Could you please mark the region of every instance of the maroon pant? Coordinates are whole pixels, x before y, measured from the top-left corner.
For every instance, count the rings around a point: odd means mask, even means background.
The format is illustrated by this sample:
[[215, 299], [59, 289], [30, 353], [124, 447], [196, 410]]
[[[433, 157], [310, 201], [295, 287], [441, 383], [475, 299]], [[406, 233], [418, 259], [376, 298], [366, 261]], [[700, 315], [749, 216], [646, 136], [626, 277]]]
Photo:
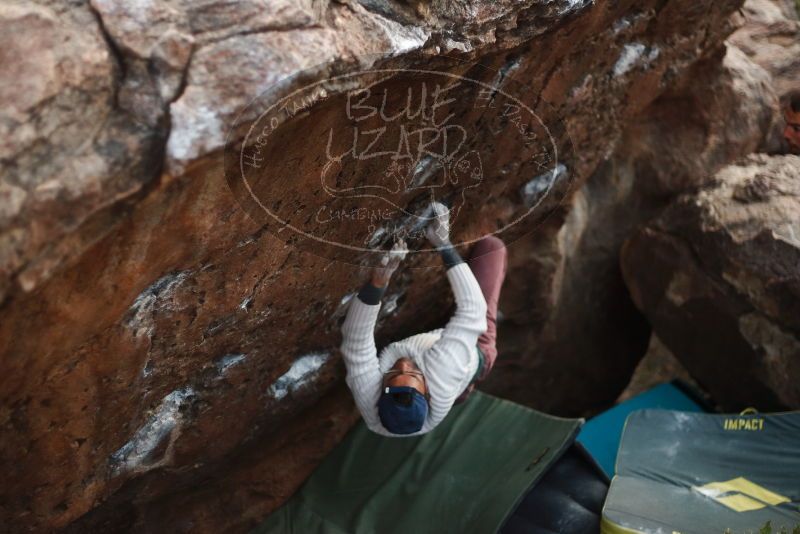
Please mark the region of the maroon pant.
[[[469, 256], [468, 263], [481, 289], [487, 304], [487, 330], [478, 337], [477, 345], [485, 357], [483, 372], [477, 377], [475, 384], [483, 381], [488, 375], [492, 369], [497, 357], [496, 339], [497, 335], [497, 311], [500, 292], [507, 271], [507, 252], [503, 242], [499, 238], [492, 236], [486, 236], [475, 244]], [[474, 382], [468, 387], [456, 402], [464, 402], [474, 388]]]

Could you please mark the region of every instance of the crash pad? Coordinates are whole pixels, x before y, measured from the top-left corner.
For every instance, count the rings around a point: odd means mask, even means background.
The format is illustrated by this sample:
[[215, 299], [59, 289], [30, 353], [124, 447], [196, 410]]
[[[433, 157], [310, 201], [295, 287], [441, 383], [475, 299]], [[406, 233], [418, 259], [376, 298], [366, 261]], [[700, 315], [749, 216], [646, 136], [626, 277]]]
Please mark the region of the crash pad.
[[773, 414], [713, 414], [660, 410], [641, 410], [631, 414], [626, 421], [617, 460], [616, 471], [603, 510], [602, 532], [606, 534], [663, 532], [682, 534], [742, 534], [752, 532], [789, 532], [800, 528], [800, 412]]
[[565, 419], [544, 414], [508, 401], [475, 391], [468, 401], [455, 407], [444, 421], [430, 433], [418, 437], [390, 438], [371, 433], [361, 421], [321, 464], [296, 494], [257, 528], [256, 533], [326, 533], [337, 534], [401, 532], [434, 533], [496, 532], [528, 491], [573, 442], [582, 423], [581, 419]]
[[637, 410], [651, 408], [698, 412], [707, 411], [699, 399], [690, 393], [689, 387], [678, 381], [674, 381], [656, 386], [619, 404], [592, 418], [583, 426], [578, 436], [577, 440], [592, 456], [609, 478], [613, 477], [617, 454], [625, 421], [629, 414]]
[[579, 443], [575, 442], [560, 459], [551, 466], [540, 481], [526, 494], [500, 530], [500, 534], [553, 534], [576, 533], [596, 533], [600, 531], [602, 507], [608, 490], [609, 480], [587, 452], [582, 447]]

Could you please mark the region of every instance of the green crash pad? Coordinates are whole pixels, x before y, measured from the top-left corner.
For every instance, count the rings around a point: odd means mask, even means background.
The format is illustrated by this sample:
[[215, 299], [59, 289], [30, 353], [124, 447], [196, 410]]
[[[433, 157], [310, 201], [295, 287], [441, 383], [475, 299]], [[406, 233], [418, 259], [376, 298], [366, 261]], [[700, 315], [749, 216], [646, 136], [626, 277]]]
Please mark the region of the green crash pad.
[[296, 494], [253, 532], [259, 533], [377, 533], [400, 532], [429, 533], [491, 533], [497, 531], [522, 497], [574, 440], [583, 420], [557, 418], [476, 391], [467, 402], [455, 407], [438, 427], [426, 435], [408, 438], [387, 438], [371, 433], [361, 421], [322, 463]]
[[800, 528], [800, 413], [729, 415], [657, 410], [641, 410], [631, 414], [626, 422], [617, 459], [616, 470], [603, 510], [602, 529], [603, 534], [638, 533], [699, 534], [740, 534], [757, 532], [769, 522], [773, 533]]

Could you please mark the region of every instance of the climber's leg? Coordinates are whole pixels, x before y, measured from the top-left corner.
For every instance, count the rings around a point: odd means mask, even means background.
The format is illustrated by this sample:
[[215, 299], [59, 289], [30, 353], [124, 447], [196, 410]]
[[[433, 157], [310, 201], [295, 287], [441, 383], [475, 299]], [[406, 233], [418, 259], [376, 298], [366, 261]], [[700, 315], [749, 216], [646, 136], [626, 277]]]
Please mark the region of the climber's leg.
[[503, 241], [494, 236], [487, 236], [480, 240], [474, 247], [468, 260], [468, 264], [473, 272], [480, 286], [487, 304], [487, 330], [478, 339], [478, 346], [484, 355], [485, 361], [483, 372], [478, 378], [477, 382], [484, 380], [493, 367], [497, 356], [496, 340], [497, 332], [497, 324], [496, 317], [500, 292], [505, 276], [507, 268], [507, 252]]
[[496, 326], [496, 319], [500, 290], [505, 277], [507, 266], [507, 252], [503, 243], [499, 238], [492, 236], [486, 236], [476, 244], [471, 252], [468, 263], [481, 289], [487, 304], [487, 330], [479, 336], [477, 344], [484, 356], [484, 365], [483, 370], [473, 383], [469, 385], [456, 401], [456, 405], [465, 401], [474, 389], [476, 383], [480, 382], [486, 378], [493, 367], [497, 357], [496, 340], [497, 331]]

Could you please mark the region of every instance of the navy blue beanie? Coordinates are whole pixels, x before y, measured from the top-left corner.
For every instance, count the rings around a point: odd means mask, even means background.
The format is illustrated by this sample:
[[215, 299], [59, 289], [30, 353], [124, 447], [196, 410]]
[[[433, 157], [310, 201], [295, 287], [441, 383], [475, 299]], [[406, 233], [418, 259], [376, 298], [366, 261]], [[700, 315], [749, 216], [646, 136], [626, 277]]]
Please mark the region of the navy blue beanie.
[[378, 402], [378, 410], [380, 419], [385, 429], [394, 434], [410, 434], [420, 431], [427, 416], [428, 408], [428, 403], [425, 397], [419, 391], [412, 387], [402, 386], [404, 387], [385, 387]]

